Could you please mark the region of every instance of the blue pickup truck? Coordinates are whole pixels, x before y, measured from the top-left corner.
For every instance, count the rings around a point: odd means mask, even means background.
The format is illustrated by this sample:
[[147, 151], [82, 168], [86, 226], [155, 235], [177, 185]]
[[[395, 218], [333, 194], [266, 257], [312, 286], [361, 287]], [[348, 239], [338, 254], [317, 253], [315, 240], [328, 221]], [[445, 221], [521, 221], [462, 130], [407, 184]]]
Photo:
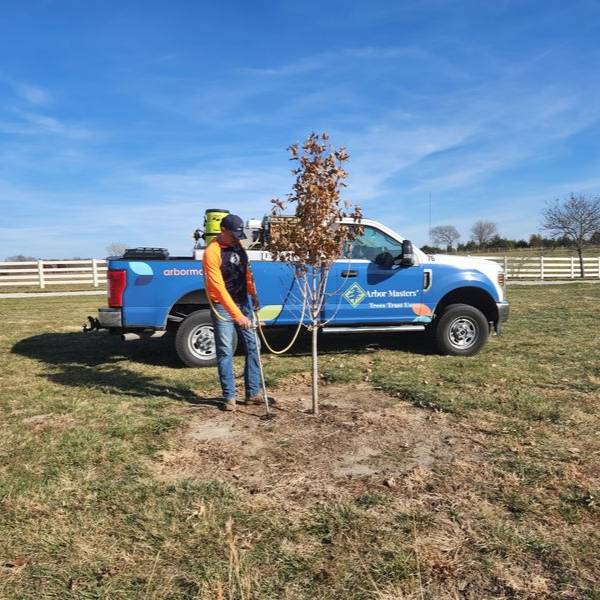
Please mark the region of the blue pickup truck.
[[[491, 332], [500, 333], [501, 325], [508, 317], [509, 305], [505, 296], [503, 269], [493, 261], [445, 255], [427, 255], [384, 225], [370, 219], [362, 219], [362, 233], [346, 247], [332, 267], [328, 281], [327, 298], [323, 308], [323, 334], [380, 333], [430, 332], [441, 354], [472, 356], [482, 348]], [[202, 249], [197, 248], [191, 257], [171, 257], [144, 250], [108, 260], [108, 306], [99, 309], [97, 319], [89, 317], [94, 326], [121, 335], [125, 340], [162, 336], [172, 332], [177, 355], [186, 366], [215, 366], [216, 357], [209, 305], [206, 295], [201, 262]], [[262, 307], [260, 317], [267, 327], [295, 327], [302, 317], [302, 298], [291, 268], [285, 263], [273, 261], [263, 246], [266, 227], [248, 230], [250, 244], [247, 249]], [[341, 226], [355, 227], [354, 220], [343, 220]]]

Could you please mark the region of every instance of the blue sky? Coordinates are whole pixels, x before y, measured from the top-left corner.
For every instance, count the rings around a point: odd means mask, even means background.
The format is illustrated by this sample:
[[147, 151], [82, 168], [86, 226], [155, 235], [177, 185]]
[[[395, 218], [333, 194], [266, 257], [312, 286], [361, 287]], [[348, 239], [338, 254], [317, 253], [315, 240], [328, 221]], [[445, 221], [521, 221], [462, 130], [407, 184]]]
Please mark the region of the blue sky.
[[420, 244], [427, 242], [429, 193], [433, 203], [433, 224], [455, 224], [466, 241], [471, 224], [480, 217], [497, 221], [501, 234], [523, 238], [538, 230], [544, 202], [574, 193], [600, 194], [600, 2], [457, 1], [284, 2], [107, 1], [3, 1], [0, 28], [0, 258], [19, 252], [44, 257], [104, 256], [109, 242], [168, 247], [174, 255], [190, 253], [192, 230], [201, 225], [204, 208], [226, 207], [246, 218], [266, 213], [270, 198], [288, 193], [292, 182], [285, 148], [311, 131], [328, 131], [336, 145], [345, 145], [350, 153], [348, 198], [362, 205], [365, 215], [378, 219]]

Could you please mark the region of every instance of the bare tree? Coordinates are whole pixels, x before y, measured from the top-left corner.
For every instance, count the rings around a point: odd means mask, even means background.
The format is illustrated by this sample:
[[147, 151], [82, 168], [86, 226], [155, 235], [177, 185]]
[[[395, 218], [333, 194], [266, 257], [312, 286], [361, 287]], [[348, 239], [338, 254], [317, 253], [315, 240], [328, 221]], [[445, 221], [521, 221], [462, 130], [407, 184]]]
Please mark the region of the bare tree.
[[478, 220], [473, 225], [471, 229], [471, 239], [481, 247], [488, 243], [494, 236], [498, 235], [497, 225], [494, 222], [486, 220]]
[[430, 235], [434, 244], [442, 244], [451, 250], [455, 242], [458, 241], [461, 236], [455, 226], [451, 225], [442, 225], [431, 228]]
[[600, 197], [593, 198], [582, 195], [578, 196], [571, 194], [569, 198], [562, 202], [557, 199], [544, 210], [542, 227], [549, 232], [553, 238], [567, 238], [576, 248], [580, 264], [580, 275], [584, 278], [583, 248], [589, 242], [596, 231], [600, 229]]
[[127, 245], [119, 242], [112, 242], [105, 248], [109, 256], [122, 256], [127, 248]]
[[[299, 164], [292, 172], [297, 177], [287, 201], [273, 199], [272, 217], [277, 226], [271, 228], [266, 247], [272, 254], [274, 259], [285, 262], [292, 268], [306, 307], [308, 316], [308, 327], [312, 332], [312, 407], [314, 415], [319, 413], [318, 378], [318, 356], [317, 347], [318, 331], [324, 324], [321, 319], [322, 309], [327, 296], [327, 282], [332, 263], [341, 256], [343, 245], [361, 233], [360, 226], [339, 226], [339, 220], [350, 215], [357, 224], [362, 216], [359, 206], [352, 209], [349, 203], [342, 205], [340, 193], [347, 175], [342, 165], [350, 158], [344, 148], [333, 149], [326, 133], [319, 135], [312, 132], [301, 146], [294, 144], [289, 147], [291, 159]], [[289, 204], [295, 204], [295, 217], [285, 218], [283, 214]]]

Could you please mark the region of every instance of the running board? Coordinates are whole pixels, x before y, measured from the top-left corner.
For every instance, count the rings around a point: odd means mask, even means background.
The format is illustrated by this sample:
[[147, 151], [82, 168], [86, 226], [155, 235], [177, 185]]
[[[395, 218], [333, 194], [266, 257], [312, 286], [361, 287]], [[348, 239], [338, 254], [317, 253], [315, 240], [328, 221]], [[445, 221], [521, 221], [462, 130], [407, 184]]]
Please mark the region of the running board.
[[367, 326], [357, 327], [323, 327], [323, 333], [376, 333], [399, 332], [416, 332], [425, 330], [425, 325], [404, 325], [402, 326], [378, 326], [371, 327]]

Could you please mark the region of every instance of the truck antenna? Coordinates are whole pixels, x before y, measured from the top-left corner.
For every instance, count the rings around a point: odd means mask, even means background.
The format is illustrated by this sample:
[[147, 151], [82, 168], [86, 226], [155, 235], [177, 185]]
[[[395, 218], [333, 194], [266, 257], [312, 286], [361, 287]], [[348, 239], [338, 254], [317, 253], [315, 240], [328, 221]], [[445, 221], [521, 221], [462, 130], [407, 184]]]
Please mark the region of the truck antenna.
[[432, 245], [431, 231], [432, 227], [432, 209], [431, 192], [429, 193], [428, 214], [428, 234], [429, 244]]

